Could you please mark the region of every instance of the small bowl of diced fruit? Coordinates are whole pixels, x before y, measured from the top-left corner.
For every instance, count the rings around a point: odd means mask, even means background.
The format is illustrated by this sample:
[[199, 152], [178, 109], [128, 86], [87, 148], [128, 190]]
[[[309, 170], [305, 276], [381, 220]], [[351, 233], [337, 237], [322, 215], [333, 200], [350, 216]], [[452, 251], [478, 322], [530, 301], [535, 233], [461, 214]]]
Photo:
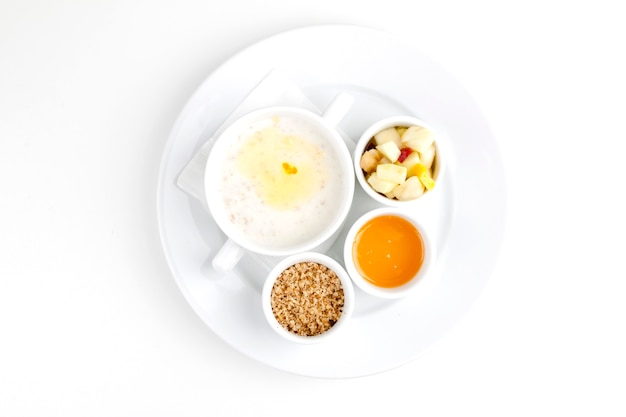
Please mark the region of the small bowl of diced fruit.
[[390, 206], [401, 207], [415, 202], [432, 193], [442, 176], [443, 168], [443, 159], [440, 154], [440, 147], [434, 130], [426, 123], [414, 117], [408, 116], [393, 116], [382, 120], [372, 125], [365, 131], [357, 142], [354, 154], [355, 171], [358, 182], [367, 194], [380, 203]]

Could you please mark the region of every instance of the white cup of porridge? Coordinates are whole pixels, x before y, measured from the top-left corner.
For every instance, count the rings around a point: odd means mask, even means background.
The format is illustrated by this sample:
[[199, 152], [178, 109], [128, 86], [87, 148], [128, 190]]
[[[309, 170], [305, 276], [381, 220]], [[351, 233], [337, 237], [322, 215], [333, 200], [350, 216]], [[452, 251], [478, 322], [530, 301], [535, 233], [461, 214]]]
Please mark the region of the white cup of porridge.
[[205, 172], [205, 191], [209, 209], [216, 223], [228, 239], [212, 258], [212, 265], [217, 271], [224, 272], [233, 268], [246, 251], [273, 257], [281, 257], [312, 250], [324, 252], [333, 244], [348, 214], [353, 198], [355, 182], [351, 156], [344, 138], [335, 128], [352, 106], [353, 98], [342, 92], [331, 103], [321, 116], [303, 108], [283, 106], [262, 108], [247, 114], [234, 122], [219, 135], [209, 155]]

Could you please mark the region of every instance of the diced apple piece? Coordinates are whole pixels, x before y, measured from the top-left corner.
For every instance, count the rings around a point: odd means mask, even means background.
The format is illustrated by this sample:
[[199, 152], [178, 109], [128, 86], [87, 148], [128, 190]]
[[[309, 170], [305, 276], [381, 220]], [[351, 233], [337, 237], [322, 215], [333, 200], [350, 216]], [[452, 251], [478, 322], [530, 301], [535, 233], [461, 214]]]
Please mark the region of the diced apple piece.
[[374, 135], [374, 139], [376, 146], [381, 145], [390, 141], [395, 143], [400, 148], [401, 140], [400, 135], [394, 127], [389, 128], [385, 129]]
[[403, 146], [406, 146], [416, 151], [421, 152], [425, 151], [432, 143], [432, 141], [430, 144], [416, 139], [417, 140], [413, 140], [406, 142], [403, 143]]
[[419, 132], [424, 129], [422, 126], [414, 125], [406, 128], [406, 129], [401, 136], [401, 141], [404, 143], [418, 138], [419, 136]]
[[426, 150], [432, 144], [434, 140], [434, 136], [431, 130], [420, 126], [412, 126], [407, 129], [407, 131], [402, 135], [401, 140], [404, 146], [407, 146], [419, 152]]
[[399, 148], [394, 141], [390, 141], [377, 146], [376, 148], [381, 154], [387, 158], [392, 162], [395, 162], [398, 158], [400, 156], [401, 152]]
[[413, 200], [423, 195], [424, 191], [424, 186], [416, 176], [410, 177], [403, 183], [394, 188], [392, 193], [395, 198], [400, 201], [404, 201]]
[[435, 156], [435, 146], [432, 144], [422, 152], [419, 153], [421, 162], [425, 167], [430, 169], [432, 166]]
[[400, 137], [401, 138], [404, 133], [408, 128], [403, 126], [396, 126], [395, 128], [397, 131]]
[[398, 184], [394, 182], [385, 181], [380, 179], [377, 172], [372, 172], [367, 179], [368, 184], [376, 191], [382, 194], [390, 193]]
[[380, 161], [383, 156], [377, 149], [371, 149], [365, 152], [364, 152], [361, 158], [360, 162], [360, 166], [362, 170], [369, 174], [370, 173], [376, 170], [376, 166], [380, 163]]
[[391, 182], [396, 184], [400, 184], [406, 180], [407, 168], [403, 166], [395, 164], [378, 164], [376, 171], [377, 175], [380, 180]]
[[[409, 170], [415, 165], [421, 162], [420, 156], [417, 152], [413, 152], [402, 162], [400, 164], [405, 167]], [[410, 175], [407, 171], [407, 177], [412, 175]]]

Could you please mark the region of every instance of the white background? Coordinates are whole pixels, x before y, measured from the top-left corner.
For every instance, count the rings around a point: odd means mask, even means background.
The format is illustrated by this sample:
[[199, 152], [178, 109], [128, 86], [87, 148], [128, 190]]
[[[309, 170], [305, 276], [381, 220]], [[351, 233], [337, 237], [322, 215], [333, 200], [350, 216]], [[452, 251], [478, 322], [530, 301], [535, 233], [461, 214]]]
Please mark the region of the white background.
[[[0, 416], [206, 416], [369, 415], [480, 416], [626, 415], [626, 312], [625, 223], [626, 59], [624, 15], [616, 1], [411, 1], [389, 0], [370, 6], [358, 1], [322, 0], [306, 3], [282, 0], [250, 1], [154, 1], [0, 0]], [[254, 362], [227, 346], [201, 322], [182, 297], [163, 257], [156, 220], [156, 186], [160, 160], [170, 129], [187, 99], [211, 71], [243, 47], [284, 30], [320, 23], [354, 23], [385, 29], [411, 39], [463, 84], [484, 111], [501, 148], [508, 189], [507, 229], [500, 256], [486, 289], [469, 313], [440, 343], [408, 365], [373, 376], [344, 380], [315, 379], [287, 374]]]

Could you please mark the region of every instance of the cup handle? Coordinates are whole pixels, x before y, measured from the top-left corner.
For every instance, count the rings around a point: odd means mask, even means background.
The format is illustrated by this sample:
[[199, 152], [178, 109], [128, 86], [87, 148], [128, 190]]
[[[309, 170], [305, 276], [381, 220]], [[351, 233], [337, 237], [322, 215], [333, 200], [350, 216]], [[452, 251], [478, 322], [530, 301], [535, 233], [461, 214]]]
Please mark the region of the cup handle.
[[334, 98], [322, 114], [322, 117], [326, 122], [329, 126], [335, 128], [345, 116], [351, 108], [355, 101], [354, 97], [344, 92], [341, 92]]
[[232, 240], [228, 239], [215, 255], [212, 261], [212, 266], [218, 273], [226, 273], [235, 267], [245, 252], [245, 249], [240, 246]]

